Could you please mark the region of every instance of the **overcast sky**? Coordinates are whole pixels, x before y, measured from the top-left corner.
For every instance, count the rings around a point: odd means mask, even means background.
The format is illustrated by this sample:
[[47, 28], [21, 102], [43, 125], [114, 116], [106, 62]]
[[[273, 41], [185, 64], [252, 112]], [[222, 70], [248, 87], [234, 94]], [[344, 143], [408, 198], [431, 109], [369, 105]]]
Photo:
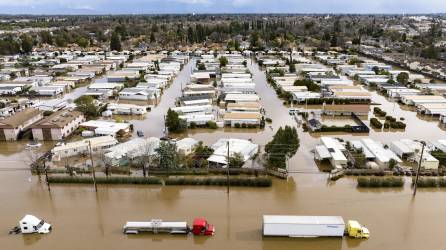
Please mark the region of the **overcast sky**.
[[446, 0], [334, 0], [0, 0], [0, 13], [5, 14], [147, 14], [170, 13], [446, 13]]

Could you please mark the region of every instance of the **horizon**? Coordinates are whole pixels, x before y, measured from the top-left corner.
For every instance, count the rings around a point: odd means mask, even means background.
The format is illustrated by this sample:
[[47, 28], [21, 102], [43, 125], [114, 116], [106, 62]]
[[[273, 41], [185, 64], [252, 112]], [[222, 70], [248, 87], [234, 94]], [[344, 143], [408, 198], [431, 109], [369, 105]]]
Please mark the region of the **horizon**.
[[24, 0], [17, 2], [12, 2], [4, 0], [0, 0], [0, 7], [5, 13], [0, 15], [150, 15], [173, 14], [190, 14], [194, 13], [199, 14], [347, 14], [370, 15], [401, 15], [408, 14], [412, 15], [423, 14], [444, 14], [446, 11], [446, 1], [436, 0], [419, 1], [415, 0], [395, 0], [391, 1], [385, 0], [378, 0], [371, 2], [361, 2], [354, 0], [315, 0], [308, 2], [301, 0], [278, 0], [273, 4], [266, 0], [226, 0], [222, 1], [212, 0], [128, 0], [124, 2], [117, 0], [79, 0], [74, 2], [67, 0]]

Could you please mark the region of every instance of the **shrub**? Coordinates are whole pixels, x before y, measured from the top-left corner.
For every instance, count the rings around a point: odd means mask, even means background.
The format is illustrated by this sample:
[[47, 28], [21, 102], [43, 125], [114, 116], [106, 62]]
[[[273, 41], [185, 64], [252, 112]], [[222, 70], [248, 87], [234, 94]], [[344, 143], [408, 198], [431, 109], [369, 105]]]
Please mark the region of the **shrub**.
[[208, 128], [213, 129], [217, 129], [218, 127], [216, 123], [217, 122], [212, 121], [208, 121], [206, 125], [207, 125]]
[[380, 129], [382, 129], [383, 125], [377, 118], [371, 118], [370, 121], [370, 125], [375, 128]]
[[401, 177], [359, 177], [357, 181], [358, 187], [368, 187], [372, 188], [391, 187], [402, 187], [404, 184], [404, 179]]
[[378, 116], [382, 117], [386, 116], [387, 113], [379, 108], [380, 107], [375, 107], [373, 111], [373, 113], [377, 115]]
[[[101, 184], [157, 184], [161, 184], [161, 179], [156, 177], [147, 177], [149, 178], [143, 177], [96, 177], [96, 183]], [[84, 184], [93, 184], [93, 177], [89, 177], [55, 176], [49, 176], [48, 181], [51, 183], [61, 183]]]
[[358, 181], [358, 186], [361, 187], [369, 187], [370, 183], [369, 178], [363, 177], [359, 177], [357, 181]]
[[195, 122], [191, 122], [190, 124], [190, 128], [194, 129], [195, 127], [196, 129], [197, 125]]
[[[227, 184], [227, 180], [226, 177], [213, 177], [195, 178], [177, 177], [171, 178], [166, 179], [165, 184], [168, 185], [205, 185], [222, 186]], [[272, 184], [272, 180], [268, 177], [239, 177], [235, 178], [233, 177], [229, 179], [229, 186], [239, 186], [262, 187], [270, 187]]]
[[235, 123], [234, 126], [236, 128], [240, 128], [241, 127], [239, 123]]

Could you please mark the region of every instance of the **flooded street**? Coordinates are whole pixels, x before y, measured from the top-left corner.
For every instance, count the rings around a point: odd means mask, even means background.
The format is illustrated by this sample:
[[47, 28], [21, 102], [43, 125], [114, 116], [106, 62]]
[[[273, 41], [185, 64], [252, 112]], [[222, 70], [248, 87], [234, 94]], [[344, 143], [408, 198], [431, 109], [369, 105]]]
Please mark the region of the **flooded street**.
[[[276, 250], [306, 249], [315, 250], [360, 249], [404, 249], [408, 250], [429, 249], [442, 249], [446, 242], [444, 237], [442, 220], [446, 215], [446, 190], [421, 189], [414, 199], [409, 184], [411, 179], [406, 179], [406, 187], [399, 189], [372, 190], [356, 188], [356, 179], [348, 177], [328, 183], [326, 174], [320, 172], [310, 152], [319, 140], [319, 134], [304, 133], [299, 127], [300, 149], [289, 163], [290, 176], [288, 180], [274, 180], [272, 188], [249, 188], [243, 187], [231, 188], [228, 196], [225, 187], [159, 186], [112, 186], [100, 185], [97, 194], [91, 185], [53, 185], [49, 193], [43, 181], [31, 176], [27, 168], [25, 153], [17, 153], [25, 146], [19, 143], [0, 143], [0, 160], [2, 164], [0, 171], [0, 237], [1, 249], [45, 250], [50, 249], [82, 249], [86, 250], [107, 249], [261, 249]], [[331, 238], [304, 239], [282, 238], [263, 238], [261, 232], [263, 214], [310, 215], [341, 215], [346, 220], [355, 218], [371, 230], [371, 238], [366, 240]], [[216, 130], [200, 129], [190, 130], [178, 137], [189, 136], [210, 144], [223, 137], [233, 137], [251, 139], [262, 147], [268, 142], [280, 126], [297, 124], [288, 114], [288, 110], [276, 96], [274, 91], [266, 82], [265, 76], [256, 65], [248, 62], [259, 95], [266, 114], [273, 122], [262, 129], [220, 129]], [[389, 101], [384, 97], [372, 91], [373, 102], [381, 104], [381, 109], [398, 118], [403, 116], [408, 127], [403, 131], [379, 132], [372, 129], [369, 135], [353, 135], [341, 133], [323, 133], [345, 139], [366, 137], [385, 142], [402, 138], [433, 140], [445, 138], [445, 131], [439, 127], [438, 120], [419, 119], [416, 113]], [[216, 227], [216, 235], [208, 238], [190, 236], [148, 235], [126, 236], [121, 230], [126, 221], [159, 218], [166, 220], [187, 220], [190, 224], [195, 217], [204, 217]], [[146, 115], [146, 120], [132, 120], [136, 130], [143, 130], [147, 136], [163, 136], [164, 124], [163, 118], [169, 107], [173, 107], [175, 98], [181, 95], [181, 84], [186, 84], [195, 61], [191, 60], [164, 93], [160, 103]], [[8, 230], [17, 224], [19, 219], [27, 213], [33, 214], [52, 223], [54, 231], [47, 235], [8, 235]]]

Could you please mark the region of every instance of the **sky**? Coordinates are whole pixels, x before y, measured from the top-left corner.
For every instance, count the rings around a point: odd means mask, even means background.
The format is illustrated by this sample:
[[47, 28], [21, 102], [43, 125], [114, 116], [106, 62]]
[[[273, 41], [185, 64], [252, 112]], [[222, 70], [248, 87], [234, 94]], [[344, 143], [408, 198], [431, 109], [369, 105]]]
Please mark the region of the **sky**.
[[0, 13], [5, 14], [149, 14], [172, 13], [357, 13], [361, 14], [376, 13], [397, 13], [401, 14], [420, 13], [446, 13], [446, 0], [334, 0], [0, 0]]

